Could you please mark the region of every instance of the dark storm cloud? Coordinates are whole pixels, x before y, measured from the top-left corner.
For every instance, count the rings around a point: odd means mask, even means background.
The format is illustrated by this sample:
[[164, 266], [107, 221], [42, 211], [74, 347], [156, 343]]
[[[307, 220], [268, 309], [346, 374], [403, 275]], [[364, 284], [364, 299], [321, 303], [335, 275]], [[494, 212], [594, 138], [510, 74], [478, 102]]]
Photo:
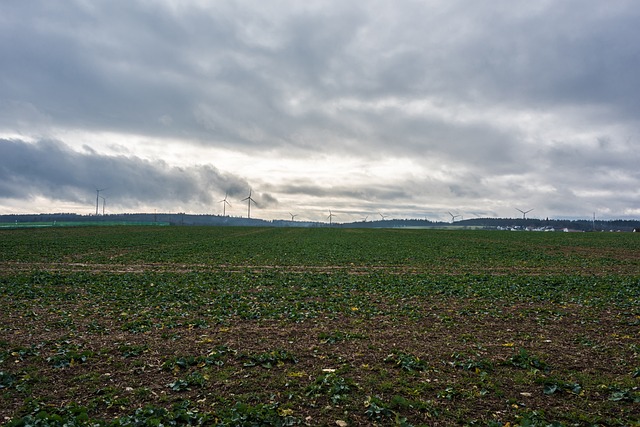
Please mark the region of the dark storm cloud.
[[107, 196], [111, 206], [159, 206], [165, 208], [193, 203], [203, 206], [212, 206], [220, 194], [227, 193], [231, 196], [238, 196], [248, 191], [249, 186], [246, 181], [236, 176], [222, 173], [210, 165], [193, 166], [186, 168], [172, 167], [161, 161], [150, 161], [134, 157], [100, 155], [92, 151], [77, 152], [58, 141], [45, 140], [32, 144], [17, 140], [4, 140], [0, 141], [0, 156], [3, 160], [0, 169], [0, 198], [31, 198], [40, 196], [60, 200], [84, 202], [93, 198], [97, 189], [105, 189], [102, 195]]

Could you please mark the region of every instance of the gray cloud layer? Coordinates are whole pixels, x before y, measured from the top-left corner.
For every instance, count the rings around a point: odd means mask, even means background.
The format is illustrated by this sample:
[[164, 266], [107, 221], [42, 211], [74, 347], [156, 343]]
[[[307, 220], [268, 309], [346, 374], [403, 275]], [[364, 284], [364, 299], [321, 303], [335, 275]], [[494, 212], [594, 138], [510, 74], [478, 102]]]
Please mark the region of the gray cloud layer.
[[[211, 166], [195, 166], [187, 168], [172, 167], [161, 161], [149, 161], [134, 157], [100, 155], [91, 150], [81, 153], [72, 150], [60, 142], [43, 140], [33, 144], [17, 140], [0, 140], [0, 156], [3, 160], [0, 170], [0, 198], [27, 199], [38, 197], [46, 197], [56, 200], [67, 200], [91, 205], [96, 196], [95, 190], [105, 190], [100, 194], [120, 206], [154, 206], [161, 208], [184, 206], [214, 207], [217, 212], [217, 195], [227, 192], [232, 197], [246, 196], [250, 187], [242, 178], [222, 173]], [[269, 203], [278, 203], [269, 194], [254, 198]]]
[[[306, 159], [328, 152], [373, 161], [390, 157], [407, 158], [428, 170], [435, 165], [447, 165], [448, 176], [418, 176], [375, 191], [363, 184], [328, 187], [310, 177], [298, 177], [299, 184], [268, 186], [275, 197], [303, 192], [318, 197], [375, 201], [383, 208], [385, 196], [392, 203], [397, 195], [409, 198], [406, 205], [457, 205], [491, 214], [518, 201], [543, 207], [553, 214], [572, 214], [598, 209], [616, 216], [640, 214], [637, 143], [640, 112], [640, 44], [640, 9], [635, 1], [474, 1], [264, 2], [246, 1], [232, 2], [113, 1], [5, 2], [0, 6], [0, 131], [42, 141], [33, 147], [4, 139], [2, 150], [35, 163], [40, 155], [51, 154], [45, 163], [25, 174], [6, 166], [7, 158], [0, 160], [5, 178], [1, 194], [19, 198], [18, 181], [51, 182], [50, 193], [77, 188], [85, 178], [91, 186], [103, 185], [97, 173], [119, 168], [114, 186], [126, 187], [131, 201], [175, 193], [175, 201], [209, 203], [203, 183], [211, 180], [219, 189], [233, 181], [248, 189], [242, 178], [225, 177], [212, 166], [195, 166], [182, 171], [165, 163], [74, 152], [58, 143], [46, 142], [60, 129], [131, 134], [184, 141], [185, 147], [217, 147], [258, 154], [269, 152]], [[88, 170], [73, 179], [61, 172], [80, 158]], [[150, 189], [150, 181], [164, 183]]]

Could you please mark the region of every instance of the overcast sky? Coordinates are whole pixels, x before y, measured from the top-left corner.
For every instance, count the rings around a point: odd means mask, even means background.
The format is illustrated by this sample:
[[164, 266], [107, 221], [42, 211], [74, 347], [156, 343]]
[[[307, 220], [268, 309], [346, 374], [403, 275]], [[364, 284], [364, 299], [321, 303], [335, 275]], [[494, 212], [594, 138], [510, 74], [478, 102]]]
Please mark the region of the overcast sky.
[[246, 196], [252, 191], [252, 217], [268, 219], [326, 220], [330, 208], [338, 222], [389, 217], [450, 220], [449, 212], [465, 217], [520, 217], [518, 210], [534, 209], [527, 217], [550, 218], [640, 218], [640, 8], [636, 0], [546, 0], [242, 1], [136, 0], [36, 1], [6, 0], [0, 4], [0, 213], [96, 212], [96, 189], [102, 189], [106, 213], [155, 211], [222, 214], [222, 200], [227, 193], [227, 215], [247, 216]]

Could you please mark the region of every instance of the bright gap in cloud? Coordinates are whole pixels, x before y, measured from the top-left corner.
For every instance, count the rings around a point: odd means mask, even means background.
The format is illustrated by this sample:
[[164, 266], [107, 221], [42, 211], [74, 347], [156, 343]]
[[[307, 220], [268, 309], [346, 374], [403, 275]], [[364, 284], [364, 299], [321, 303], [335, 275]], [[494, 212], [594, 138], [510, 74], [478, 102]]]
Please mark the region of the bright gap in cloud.
[[263, 152], [254, 155], [250, 152], [208, 147], [193, 144], [180, 140], [150, 138], [145, 136], [108, 133], [91, 133], [69, 132], [64, 135], [63, 141], [77, 151], [93, 150], [101, 154], [113, 156], [134, 156], [148, 160], [162, 160], [171, 166], [182, 167], [206, 164], [211, 165], [222, 171], [242, 176], [252, 183], [284, 184], [292, 180], [308, 180], [322, 186], [329, 186], [346, 182], [356, 185], [368, 182], [378, 183], [400, 181], [417, 176], [423, 176], [434, 169], [425, 167], [424, 160], [420, 163], [410, 158], [394, 158], [366, 159], [346, 156], [342, 154], [319, 153], [304, 157], [298, 156], [288, 157], [279, 151]]

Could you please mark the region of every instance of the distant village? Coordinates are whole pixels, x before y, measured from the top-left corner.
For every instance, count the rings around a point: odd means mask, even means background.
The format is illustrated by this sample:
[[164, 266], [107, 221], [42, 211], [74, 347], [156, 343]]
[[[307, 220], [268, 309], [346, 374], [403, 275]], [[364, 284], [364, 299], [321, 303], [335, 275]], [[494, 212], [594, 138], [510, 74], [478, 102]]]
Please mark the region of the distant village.
[[252, 226], [275, 227], [320, 227], [343, 228], [423, 228], [446, 229], [486, 229], [503, 231], [536, 232], [640, 232], [640, 220], [577, 220], [521, 218], [478, 218], [447, 221], [433, 221], [426, 219], [393, 219], [385, 217], [378, 219], [339, 223], [330, 220], [326, 222], [308, 221], [291, 219], [269, 220], [206, 214], [166, 213], [139, 213], [92, 215], [83, 215], [71, 213], [52, 213], [48, 214], [16, 214], [0, 215], [0, 228], [43, 227], [56, 227], [90, 225], [145, 225], [168, 226]]

